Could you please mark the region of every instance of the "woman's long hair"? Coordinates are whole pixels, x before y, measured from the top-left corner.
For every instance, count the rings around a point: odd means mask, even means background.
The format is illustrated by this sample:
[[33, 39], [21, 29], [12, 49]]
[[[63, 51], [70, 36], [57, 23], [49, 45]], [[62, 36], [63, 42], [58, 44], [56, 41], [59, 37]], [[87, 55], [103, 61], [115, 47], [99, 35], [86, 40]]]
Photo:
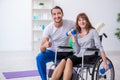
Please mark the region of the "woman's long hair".
[[85, 13], [80, 13], [77, 15], [76, 24], [76, 29], [78, 33], [81, 33], [81, 29], [79, 25], [78, 26], [78, 22], [79, 18], [81, 18], [85, 20], [86, 20], [87, 24], [86, 23], [86, 28], [88, 34], [90, 29], [95, 29], [91, 24], [88, 17]]

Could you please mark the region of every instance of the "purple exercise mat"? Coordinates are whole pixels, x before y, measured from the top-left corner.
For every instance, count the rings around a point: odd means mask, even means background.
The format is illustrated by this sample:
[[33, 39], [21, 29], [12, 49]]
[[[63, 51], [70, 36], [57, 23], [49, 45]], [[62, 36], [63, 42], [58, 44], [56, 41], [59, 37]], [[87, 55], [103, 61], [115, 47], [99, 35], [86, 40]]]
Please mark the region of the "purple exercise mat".
[[15, 78], [24, 77], [35, 76], [39, 76], [39, 74], [37, 70], [31, 70], [27, 71], [23, 71], [11, 72], [3, 72], [3, 74], [6, 79]]

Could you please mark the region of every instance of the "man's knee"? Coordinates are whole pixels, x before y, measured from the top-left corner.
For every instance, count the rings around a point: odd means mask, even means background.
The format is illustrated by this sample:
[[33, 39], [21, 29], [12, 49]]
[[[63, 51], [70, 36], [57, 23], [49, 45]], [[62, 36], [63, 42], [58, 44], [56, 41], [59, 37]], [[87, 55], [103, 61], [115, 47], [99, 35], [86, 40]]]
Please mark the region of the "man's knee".
[[45, 60], [43, 59], [44, 57], [44, 53], [40, 53], [36, 56], [36, 60], [38, 61]]

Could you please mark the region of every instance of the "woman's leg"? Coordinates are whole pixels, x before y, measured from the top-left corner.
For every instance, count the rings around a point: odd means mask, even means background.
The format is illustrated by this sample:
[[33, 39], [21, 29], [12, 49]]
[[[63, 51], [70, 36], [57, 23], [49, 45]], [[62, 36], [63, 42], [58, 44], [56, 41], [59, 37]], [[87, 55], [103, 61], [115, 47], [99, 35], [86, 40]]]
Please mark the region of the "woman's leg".
[[64, 60], [63, 58], [61, 61], [57, 66], [54, 71], [52, 75], [51, 80], [59, 80], [59, 79], [61, 76], [63, 72], [66, 62], [65, 58]]
[[71, 80], [73, 71], [73, 66], [72, 62], [70, 58], [68, 58], [66, 62], [66, 66], [65, 67], [63, 76], [63, 80]]

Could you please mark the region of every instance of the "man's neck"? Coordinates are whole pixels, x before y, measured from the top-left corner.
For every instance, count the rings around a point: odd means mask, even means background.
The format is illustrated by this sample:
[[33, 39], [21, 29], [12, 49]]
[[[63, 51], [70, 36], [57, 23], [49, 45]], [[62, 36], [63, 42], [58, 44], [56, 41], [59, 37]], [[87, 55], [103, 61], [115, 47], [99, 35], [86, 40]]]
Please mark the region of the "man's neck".
[[54, 23], [54, 24], [56, 28], [60, 28], [63, 24], [62, 20], [60, 23]]

